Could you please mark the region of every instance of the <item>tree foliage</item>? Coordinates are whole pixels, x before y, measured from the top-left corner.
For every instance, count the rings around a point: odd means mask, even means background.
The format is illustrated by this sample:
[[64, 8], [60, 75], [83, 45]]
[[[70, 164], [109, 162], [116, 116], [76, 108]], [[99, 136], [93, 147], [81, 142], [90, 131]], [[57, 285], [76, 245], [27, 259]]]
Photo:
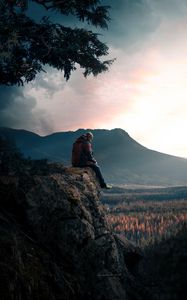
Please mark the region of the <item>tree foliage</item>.
[[108, 10], [109, 6], [101, 6], [99, 0], [5, 0], [0, 0], [0, 84], [13, 85], [15, 84], [22, 85], [26, 82], [32, 81], [40, 71], [44, 70], [44, 66], [48, 65], [64, 72], [64, 76], [67, 81], [70, 78], [71, 72], [75, 70], [78, 63], [84, 70], [83, 73], [85, 77], [90, 74], [96, 75], [107, 70], [109, 65], [114, 61], [112, 60], [101, 61], [101, 58], [108, 54], [108, 47], [98, 39], [98, 34], [82, 28], [71, 28], [52, 22], [47, 16], [41, 16], [39, 23], [32, 19], [27, 14], [30, 2], [34, 2], [44, 7], [46, 11], [54, 10], [64, 15], [74, 15], [80, 21], [89, 23], [89, 24], [103, 28], [107, 28], [107, 22], [109, 21]]

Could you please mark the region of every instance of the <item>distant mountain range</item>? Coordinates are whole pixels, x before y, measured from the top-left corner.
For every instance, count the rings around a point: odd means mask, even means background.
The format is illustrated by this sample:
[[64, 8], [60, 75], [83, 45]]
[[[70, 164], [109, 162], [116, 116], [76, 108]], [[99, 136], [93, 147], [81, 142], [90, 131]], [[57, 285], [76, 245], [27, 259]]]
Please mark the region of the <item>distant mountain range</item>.
[[[114, 183], [122, 184], [167, 185], [187, 185], [187, 159], [173, 156], [150, 150], [136, 142], [136, 141], [129, 136], [127, 132], [121, 129], [106, 130], [102, 129], [97, 129], [95, 130], [91, 130], [94, 135], [93, 150], [94, 148], [94, 155], [102, 169], [104, 175], [107, 180]], [[53, 134], [43, 137], [31, 132], [24, 130], [19, 130], [1, 127], [0, 130], [0, 135], [15, 142], [18, 148], [26, 157], [30, 157], [34, 159], [41, 159], [46, 158], [52, 161], [57, 161], [61, 162], [65, 165], [71, 165], [71, 153], [72, 145], [76, 138], [86, 132], [86, 130], [82, 129], [75, 131], [53, 133]]]

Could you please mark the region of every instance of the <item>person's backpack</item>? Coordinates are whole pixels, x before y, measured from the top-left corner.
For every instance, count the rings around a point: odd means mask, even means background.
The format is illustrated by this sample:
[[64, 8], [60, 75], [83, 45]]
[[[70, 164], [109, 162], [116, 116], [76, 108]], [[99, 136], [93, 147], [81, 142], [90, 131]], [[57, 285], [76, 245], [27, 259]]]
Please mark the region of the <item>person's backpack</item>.
[[77, 165], [78, 167], [81, 161], [82, 147], [82, 142], [76, 142], [73, 144], [72, 155], [72, 165], [76, 167]]

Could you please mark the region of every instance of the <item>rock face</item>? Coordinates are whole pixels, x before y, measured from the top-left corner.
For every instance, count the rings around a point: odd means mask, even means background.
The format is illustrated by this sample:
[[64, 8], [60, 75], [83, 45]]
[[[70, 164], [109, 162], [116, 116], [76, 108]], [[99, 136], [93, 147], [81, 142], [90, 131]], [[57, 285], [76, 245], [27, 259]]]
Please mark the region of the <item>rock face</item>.
[[133, 274], [141, 255], [138, 249], [125, 240], [120, 239], [117, 235], [113, 234], [111, 229], [106, 220], [99, 198], [101, 192], [94, 174], [89, 168], [65, 168], [60, 165], [50, 165], [42, 174], [42, 170], [33, 171], [27, 170], [21, 174], [0, 175], [0, 205], [1, 209], [0, 218], [0, 265], [1, 273], [0, 299], [39, 299], [90, 300], [112, 300], [145, 299], [141, 287], [136, 281]]

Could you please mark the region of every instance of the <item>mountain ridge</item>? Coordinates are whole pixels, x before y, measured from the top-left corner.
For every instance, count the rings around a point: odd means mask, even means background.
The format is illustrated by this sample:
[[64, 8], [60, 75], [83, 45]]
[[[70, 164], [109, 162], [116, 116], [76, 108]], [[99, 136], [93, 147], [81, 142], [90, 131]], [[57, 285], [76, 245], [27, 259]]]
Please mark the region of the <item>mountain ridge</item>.
[[22, 153], [26, 156], [35, 159], [41, 159], [46, 158], [52, 161], [56, 161], [61, 162], [66, 165], [70, 165], [71, 159], [71, 151], [72, 145], [76, 138], [87, 131], [92, 131], [94, 135], [93, 147], [95, 156], [104, 173], [104, 175], [108, 181], [116, 183], [133, 183], [140, 184], [185, 185], [187, 181], [187, 159], [149, 149], [137, 142], [124, 130], [120, 128], [116, 128], [111, 130], [103, 129], [79, 129], [75, 131], [57, 132], [44, 136], [39, 135], [26, 130], [1, 127], [0, 130], [0, 135], [13, 140]]
[[121, 128], [106, 129], [102, 128], [97, 129], [93, 129], [87, 128], [89, 129], [81, 128], [80, 128], [74, 131], [73, 130], [65, 131], [56, 131], [52, 133], [44, 135], [39, 134], [31, 131], [29, 130], [21, 129], [21, 128], [19, 129], [7, 127], [2, 126], [1, 128], [0, 126], [0, 135], [2, 130], [12, 130], [16, 132], [20, 132], [32, 134], [32, 135], [43, 139], [55, 136], [59, 136], [62, 134], [76, 134], [89, 131], [94, 132], [104, 131], [108, 132], [115, 131], [121, 131], [126, 134], [129, 138], [137, 144], [146, 149], [160, 154], [181, 159], [187, 160], [187, 158], [181, 156], [169, 154], [169, 153], [162, 152], [145, 146], [138, 142], [133, 138], [131, 136], [128, 132]]

